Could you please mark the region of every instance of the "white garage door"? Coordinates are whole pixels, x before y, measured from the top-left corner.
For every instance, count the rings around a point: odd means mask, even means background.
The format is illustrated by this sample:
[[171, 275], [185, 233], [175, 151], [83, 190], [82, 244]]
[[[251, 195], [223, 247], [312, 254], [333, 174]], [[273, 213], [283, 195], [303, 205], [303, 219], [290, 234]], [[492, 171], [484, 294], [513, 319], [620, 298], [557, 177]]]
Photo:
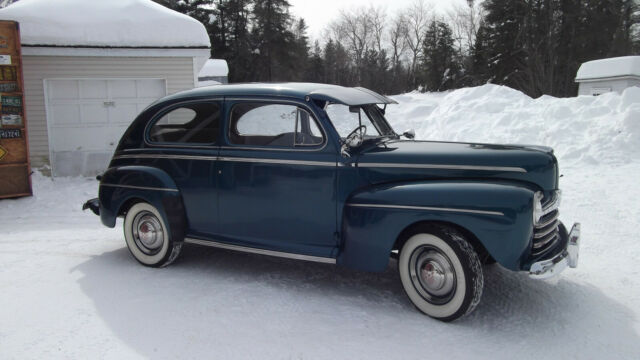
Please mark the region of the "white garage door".
[[132, 121], [147, 105], [166, 94], [165, 79], [103, 79], [95, 80], [67, 79], [45, 80], [45, 89], [47, 96], [47, 118], [52, 170], [54, 176], [75, 176], [80, 175], [93, 176], [104, 171], [122, 135]]

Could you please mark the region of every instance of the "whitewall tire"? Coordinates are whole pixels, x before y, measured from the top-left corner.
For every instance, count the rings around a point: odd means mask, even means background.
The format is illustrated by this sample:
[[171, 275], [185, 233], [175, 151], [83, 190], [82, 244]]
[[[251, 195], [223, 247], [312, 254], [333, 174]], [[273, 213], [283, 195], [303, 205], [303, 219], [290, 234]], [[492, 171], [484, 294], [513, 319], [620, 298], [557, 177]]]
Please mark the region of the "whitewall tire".
[[157, 267], [167, 266], [176, 259], [180, 252], [182, 246], [182, 242], [176, 242], [172, 241], [169, 229], [165, 223], [159, 211], [154, 207], [147, 203], [141, 202], [132, 206], [126, 214], [124, 224], [124, 233], [127, 246], [130, 252], [137, 261], [146, 266]]
[[429, 226], [409, 238], [402, 247], [398, 261], [399, 273], [404, 290], [414, 305], [422, 312], [427, 315], [442, 321], [452, 321], [473, 311], [479, 302], [482, 294], [483, 286], [483, 272], [480, 260], [472, 245], [467, 241], [461, 233], [452, 228], [437, 226]]

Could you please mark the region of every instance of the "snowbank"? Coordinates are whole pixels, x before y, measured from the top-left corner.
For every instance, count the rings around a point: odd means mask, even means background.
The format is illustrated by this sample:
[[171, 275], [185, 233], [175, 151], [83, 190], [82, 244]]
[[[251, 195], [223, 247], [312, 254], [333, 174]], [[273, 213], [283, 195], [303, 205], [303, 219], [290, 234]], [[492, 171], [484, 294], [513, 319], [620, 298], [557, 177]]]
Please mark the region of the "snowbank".
[[633, 76], [640, 77], [640, 56], [626, 56], [624, 57], [619, 57], [595, 60], [583, 63], [577, 73], [576, 80], [598, 79], [621, 76]]
[[400, 104], [387, 107], [387, 116], [397, 132], [414, 128], [418, 139], [434, 140], [546, 145], [554, 148], [562, 166], [585, 164], [619, 164], [640, 159], [640, 87], [627, 88], [622, 94], [610, 93], [595, 97], [556, 98], [545, 95], [535, 100], [516, 90], [506, 87], [488, 84], [483, 86], [456, 90], [446, 93], [411, 93], [392, 97]]
[[22, 44], [39, 45], [110, 47], [210, 47], [209, 37], [203, 24], [190, 17], [171, 10], [149, 0], [112, 0], [106, 1], [88, 0], [22, 0], [0, 10], [0, 19], [18, 21], [20, 25]]

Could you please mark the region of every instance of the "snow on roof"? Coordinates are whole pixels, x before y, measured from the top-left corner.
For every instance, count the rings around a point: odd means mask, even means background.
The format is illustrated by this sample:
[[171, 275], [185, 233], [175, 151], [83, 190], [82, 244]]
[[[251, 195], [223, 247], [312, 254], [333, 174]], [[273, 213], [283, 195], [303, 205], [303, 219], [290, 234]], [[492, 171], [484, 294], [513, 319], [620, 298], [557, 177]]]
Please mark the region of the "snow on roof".
[[228, 76], [229, 69], [226, 60], [220, 59], [208, 59], [203, 67], [200, 71], [198, 75], [199, 78]]
[[123, 47], [210, 47], [210, 41], [205, 27], [197, 20], [169, 9], [149, 0], [22, 0], [0, 10], [0, 19], [19, 21], [22, 44], [31, 45], [56, 46]]
[[577, 72], [576, 81], [594, 79], [607, 78], [625, 76], [635, 76], [640, 77], [640, 56], [627, 56], [623, 57], [619, 57], [595, 60], [583, 63]]

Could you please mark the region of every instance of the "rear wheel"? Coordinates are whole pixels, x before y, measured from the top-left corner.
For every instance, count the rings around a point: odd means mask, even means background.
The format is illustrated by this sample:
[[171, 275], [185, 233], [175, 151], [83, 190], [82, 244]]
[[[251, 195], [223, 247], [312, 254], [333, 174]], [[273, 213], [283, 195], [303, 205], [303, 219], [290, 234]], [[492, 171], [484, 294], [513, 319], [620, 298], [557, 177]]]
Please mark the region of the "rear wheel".
[[406, 241], [401, 250], [398, 262], [400, 276], [405, 291], [412, 302], [419, 310], [429, 316], [444, 321], [452, 321], [473, 311], [479, 302], [482, 294], [483, 286], [483, 272], [480, 260], [472, 245], [467, 241], [461, 233], [452, 228], [437, 226], [431, 226], [423, 229], [418, 233], [412, 236]]
[[176, 259], [181, 250], [182, 242], [176, 242], [172, 239], [169, 231], [162, 217], [157, 209], [148, 203], [141, 202], [134, 205], [130, 208], [125, 217], [124, 228], [125, 239], [130, 252], [138, 262], [146, 266], [157, 267], [167, 266]]

